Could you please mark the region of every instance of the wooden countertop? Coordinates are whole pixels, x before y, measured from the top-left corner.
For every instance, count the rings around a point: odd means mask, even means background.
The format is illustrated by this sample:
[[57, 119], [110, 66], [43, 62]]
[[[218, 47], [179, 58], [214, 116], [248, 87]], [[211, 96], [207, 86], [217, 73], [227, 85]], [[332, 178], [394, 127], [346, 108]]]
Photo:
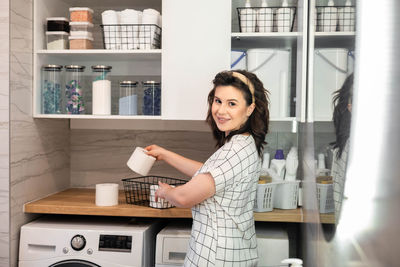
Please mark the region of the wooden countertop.
[[[126, 204], [125, 197], [123, 190], [119, 191], [119, 205], [110, 207], [100, 207], [95, 205], [95, 189], [71, 188], [64, 191], [59, 192], [39, 200], [24, 204], [24, 213], [31, 213], [54, 214], [85, 215], [112, 216], [141, 217], [181, 218], [191, 218], [191, 210], [180, 208], [159, 209], [148, 207]], [[275, 209], [270, 212], [254, 213], [254, 217], [256, 221], [283, 222], [303, 222], [303, 214], [301, 208], [293, 210], [287, 210]]]

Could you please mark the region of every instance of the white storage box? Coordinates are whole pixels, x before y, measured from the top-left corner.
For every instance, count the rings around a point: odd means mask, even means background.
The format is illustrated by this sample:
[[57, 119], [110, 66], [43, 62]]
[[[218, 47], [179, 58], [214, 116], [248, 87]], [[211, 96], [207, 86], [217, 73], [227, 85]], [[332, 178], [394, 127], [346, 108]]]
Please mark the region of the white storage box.
[[333, 194], [333, 184], [323, 184], [317, 183], [317, 200], [319, 207], [319, 212], [322, 213], [331, 213], [335, 210]]
[[280, 227], [276, 226], [273, 227], [268, 225], [257, 225], [256, 228], [257, 244], [259, 261], [257, 266], [267, 267], [278, 266], [282, 266], [281, 261], [285, 259], [289, 258], [289, 240], [287, 231]]
[[234, 70], [247, 70], [246, 57], [246, 51], [240, 51], [232, 50], [231, 53], [231, 69]]
[[256, 198], [255, 200], [254, 211], [257, 212], [265, 212], [272, 211], [273, 209], [273, 205], [275, 190], [277, 183], [278, 182], [271, 182], [273, 183], [257, 184]]
[[186, 255], [189, 244], [191, 233], [191, 225], [183, 223], [173, 223], [168, 225], [164, 228], [157, 234], [156, 243], [156, 267], [179, 267], [183, 265]]
[[319, 121], [331, 121], [333, 114], [333, 105], [332, 103], [334, 91], [340, 89], [349, 73], [348, 68], [348, 50], [346, 49], [326, 48], [328, 49], [316, 49], [314, 53], [314, 72], [313, 87], [314, 95], [313, 108], [314, 120]]
[[273, 207], [275, 208], [282, 209], [297, 209], [298, 197], [299, 185], [300, 181], [284, 181], [279, 183], [278, 183], [275, 190]]
[[290, 58], [291, 54], [290, 50], [266, 49], [249, 49], [247, 52], [247, 67], [249, 71], [255, 73], [260, 80], [262, 81], [264, 86], [270, 93], [269, 97], [270, 101], [270, 118], [273, 119], [285, 118], [290, 116], [290, 85], [291, 69]]

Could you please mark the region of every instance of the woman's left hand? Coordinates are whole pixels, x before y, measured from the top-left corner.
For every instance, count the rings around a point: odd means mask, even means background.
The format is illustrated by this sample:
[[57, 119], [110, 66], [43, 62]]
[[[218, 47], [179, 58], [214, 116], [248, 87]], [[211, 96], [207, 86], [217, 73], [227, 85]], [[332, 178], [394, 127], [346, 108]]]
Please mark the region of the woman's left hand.
[[173, 187], [168, 184], [164, 183], [163, 183], [159, 181], [158, 183], [159, 187], [156, 191], [155, 194], [155, 200], [157, 203], [159, 198], [164, 199], [166, 199], [166, 197], [169, 191], [173, 189]]

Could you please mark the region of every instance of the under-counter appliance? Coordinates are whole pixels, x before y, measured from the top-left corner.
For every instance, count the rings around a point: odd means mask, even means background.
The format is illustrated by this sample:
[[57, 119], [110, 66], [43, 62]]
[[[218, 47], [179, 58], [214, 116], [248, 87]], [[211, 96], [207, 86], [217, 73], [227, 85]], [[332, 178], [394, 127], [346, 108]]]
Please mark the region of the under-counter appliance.
[[191, 234], [191, 224], [186, 224], [183, 222], [181, 223], [171, 223], [165, 227], [157, 234], [156, 245], [156, 267], [180, 267], [183, 265], [186, 254], [188, 247]]
[[256, 226], [256, 231], [258, 254], [259, 260], [257, 266], [261, 267], [265, 267], [282, 266], [281, 261], [285, 259], [289, 258], [289, 239], [287, 231], [283, 228], [278, 226], [267, 226], [263, 225], [261, 226]]
[[155, 237], [161, 226], [161, 222], [157, 220], [148, 221], [140, 220], [133, 220], [129, 218], [114, 218], [69, 216], [55, 217], [48, 216], [26, 224], [21, 227], [19, 256], [19, 267], [41, 267], [45, 266], [70, 267], [85, 267], [89, 266], [94, 267], [108, 267], [137, 266], [145, 267], [154, 266]]

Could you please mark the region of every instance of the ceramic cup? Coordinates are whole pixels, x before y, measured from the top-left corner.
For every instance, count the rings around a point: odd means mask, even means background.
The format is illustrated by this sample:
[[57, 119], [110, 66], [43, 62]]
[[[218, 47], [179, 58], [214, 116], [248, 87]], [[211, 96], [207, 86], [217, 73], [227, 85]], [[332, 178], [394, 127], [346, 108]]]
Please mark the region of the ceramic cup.
[[136, 147], [136, 148], [129, 159], [127, 163], [127, 165], [130, 169], [139, 174], [144, 176], [147, 175], [156, 160], [156, 158], [148, 155], [145, 153], [147, 152], [144, 148], [138, 147]]

